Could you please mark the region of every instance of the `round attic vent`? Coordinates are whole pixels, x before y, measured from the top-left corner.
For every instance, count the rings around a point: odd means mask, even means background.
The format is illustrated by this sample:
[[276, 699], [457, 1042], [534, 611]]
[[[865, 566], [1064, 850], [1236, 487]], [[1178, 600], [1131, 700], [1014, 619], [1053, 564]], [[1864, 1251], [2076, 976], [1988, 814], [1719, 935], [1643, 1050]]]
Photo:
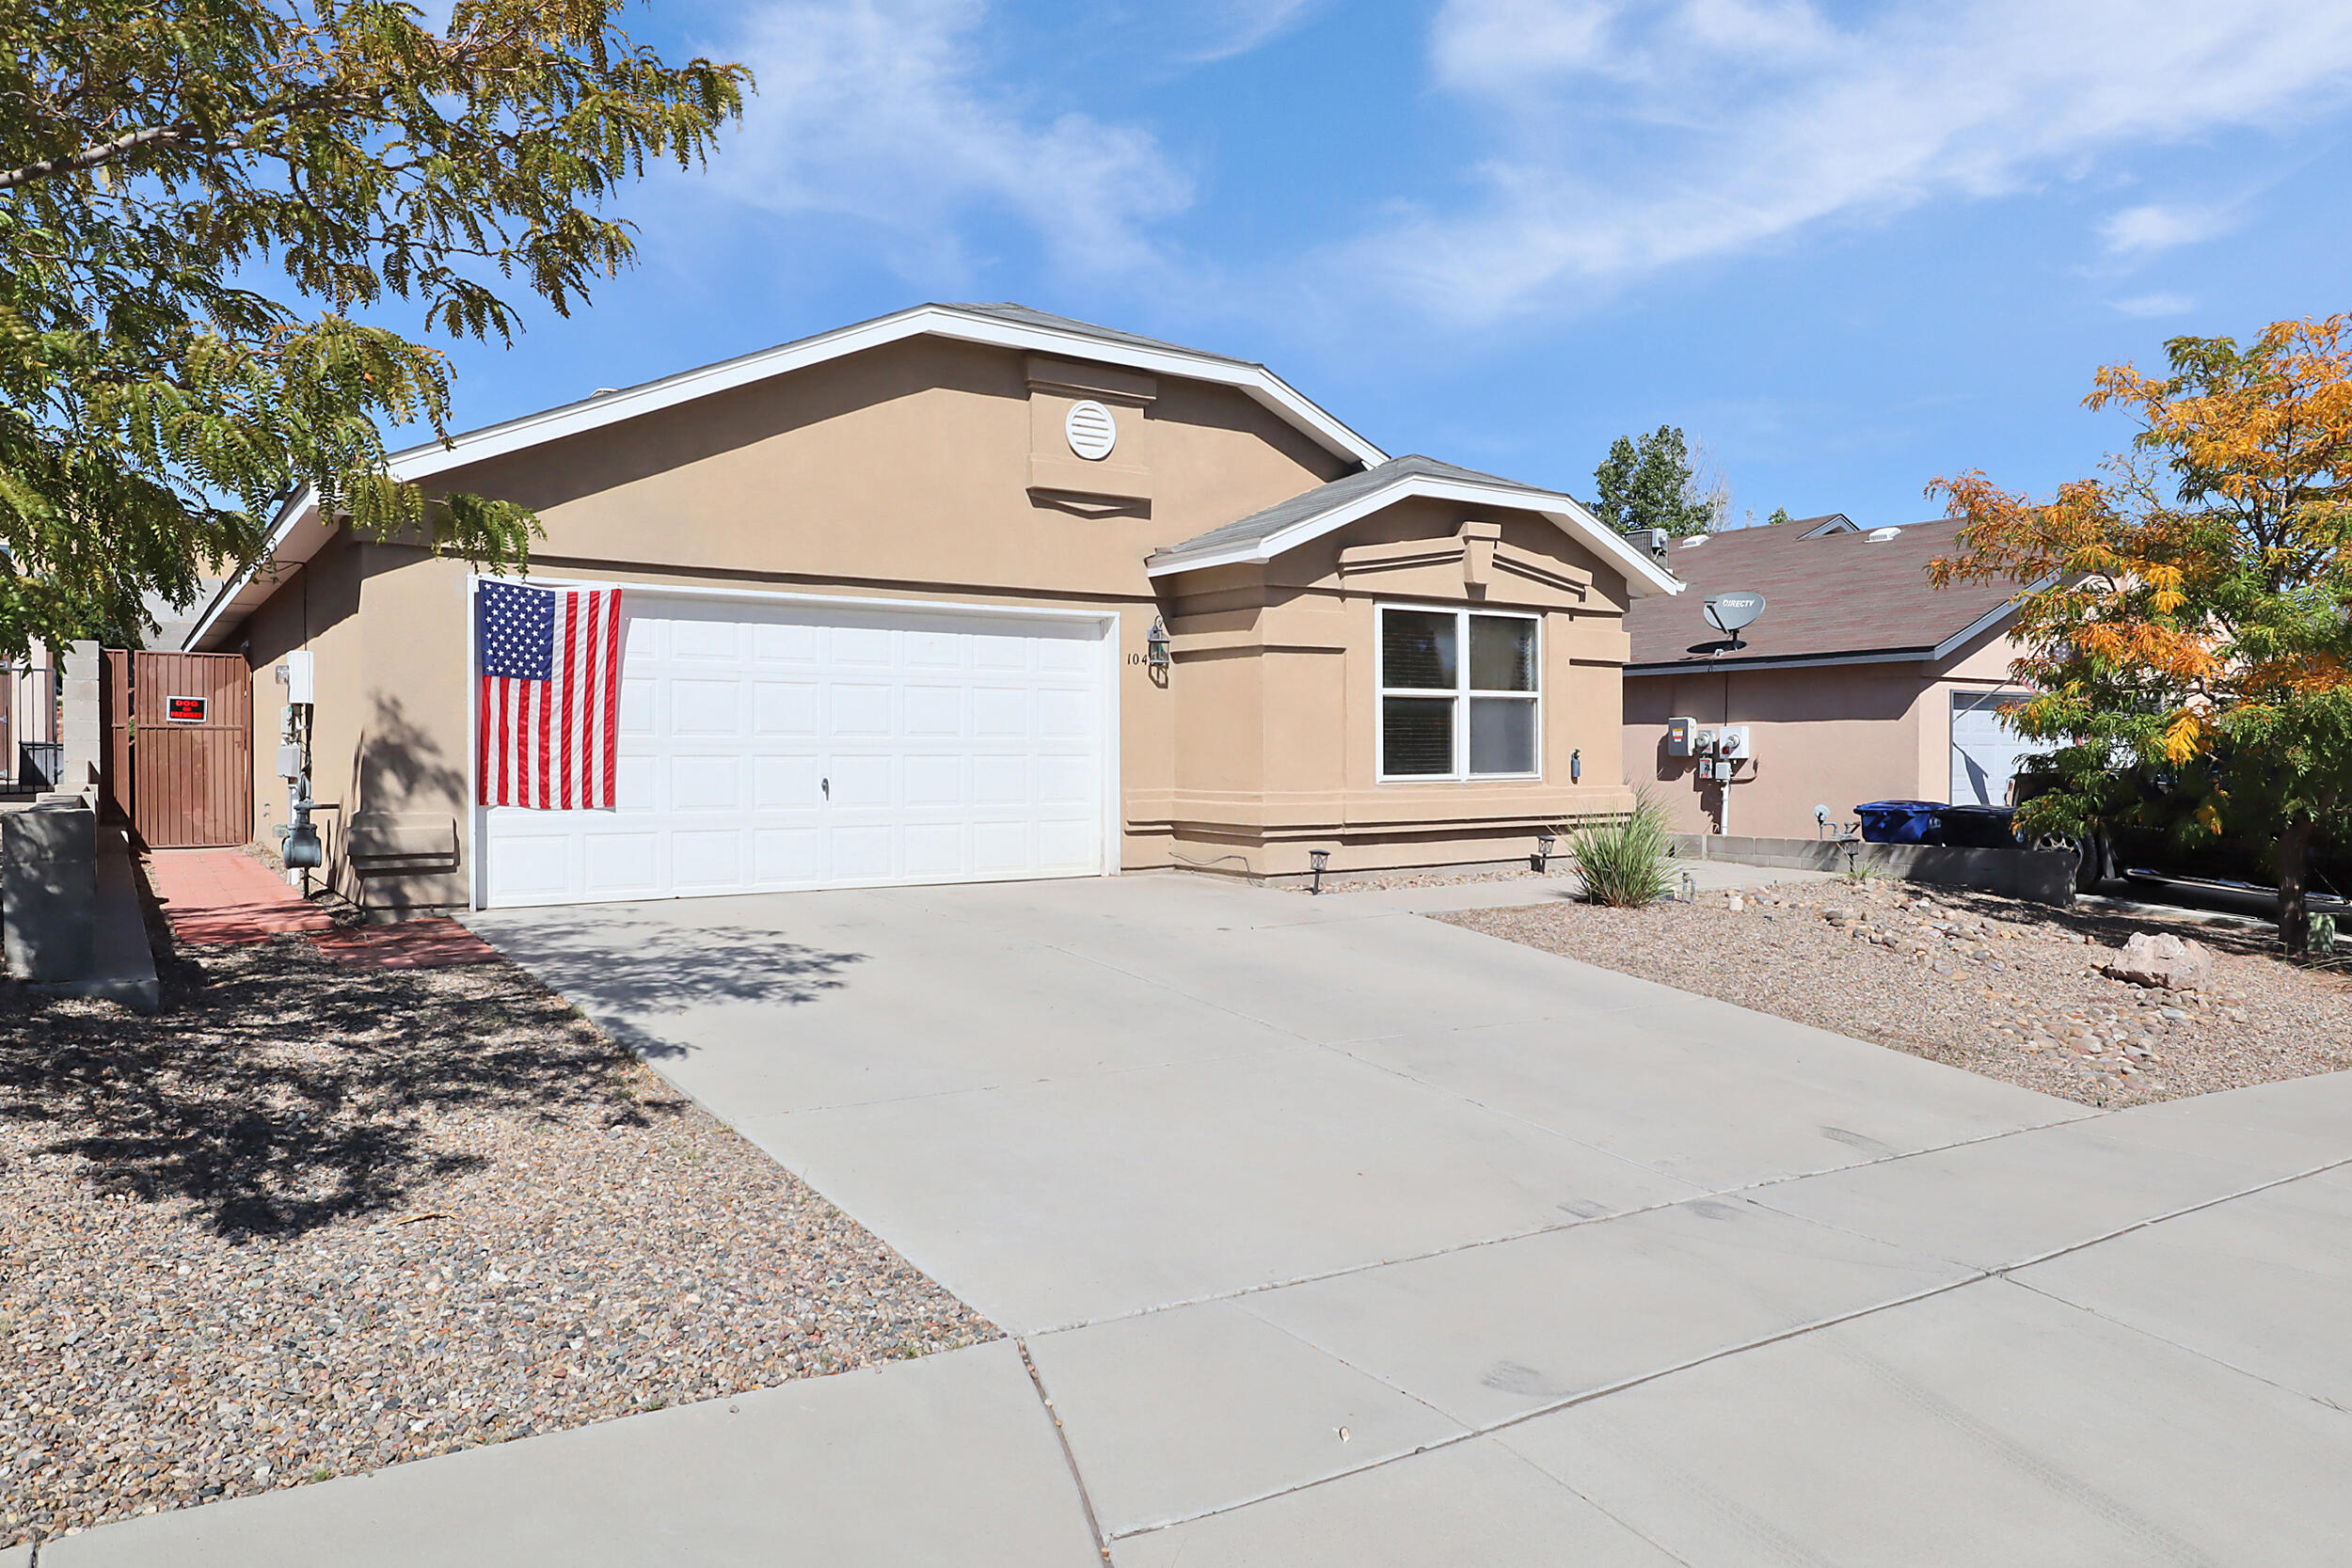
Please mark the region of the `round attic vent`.
[[1899, 536], [1900, 529], [1896, 527], [1883, 527], [1871, 531], [1867, 537], [1868, 542], [1877, 543], [1888, 542]]
[[1089, 461], [1100, 461], [1111, 453], [1117, 444], [1118, 429], [1113, 414], [1103, 404], [1090, 400], [1078, 402], [1068, 412], [1065, 421], [1065, 432], [1071, 449], [1077, 456]]

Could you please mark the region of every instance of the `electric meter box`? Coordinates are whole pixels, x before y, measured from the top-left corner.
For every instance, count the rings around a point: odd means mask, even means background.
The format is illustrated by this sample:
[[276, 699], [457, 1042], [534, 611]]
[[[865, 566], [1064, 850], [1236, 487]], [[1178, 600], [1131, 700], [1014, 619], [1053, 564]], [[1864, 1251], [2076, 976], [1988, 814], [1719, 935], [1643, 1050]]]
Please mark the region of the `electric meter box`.
[[1745, 725], [1724, 726], [1717, 732], [1716, 754], [1726, 759], [1743, 759], [1751, 757], [1749, 727]]
[[278, 682], [287, 689], [286, 700], [289, 704], [310, 705], [314, 704], [313, 655], [308, 650], [295, 650], [286, 654], [277, 667]]
[[1666, 732], [1668, 754], [1674, 757], [1687, 757], [1693, 754], [1696, 725], [1694, 719], [1687, 717], [1675, 717], [1668, 720]]

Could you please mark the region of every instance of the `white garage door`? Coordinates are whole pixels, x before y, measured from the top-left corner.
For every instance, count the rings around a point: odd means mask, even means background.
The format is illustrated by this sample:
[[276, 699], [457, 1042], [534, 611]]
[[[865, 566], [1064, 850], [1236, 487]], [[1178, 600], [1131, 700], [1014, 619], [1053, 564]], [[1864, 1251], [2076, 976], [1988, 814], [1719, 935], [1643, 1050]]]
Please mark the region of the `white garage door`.
[[771, 606], [629, 593], [614, 812], [545, 812], [499, 807], [484, 811], [485, 904], [491, 907], [855, 886], [1089, 875], [1105, 869], [1108, 656], [1102, 623], [807, 605]]
[[2046, 752], [2048, 746], [2030, 741], [2018, 733], [2001, 711], [2002, 705], [2021, 701], [2026, 693], [2012, 689], [1996, 692], [1955, 692], [1951, 694], [1951, 774], [1949, 801], [1954, 804], [2008, 805], [2010, 782], [2026, 758]]

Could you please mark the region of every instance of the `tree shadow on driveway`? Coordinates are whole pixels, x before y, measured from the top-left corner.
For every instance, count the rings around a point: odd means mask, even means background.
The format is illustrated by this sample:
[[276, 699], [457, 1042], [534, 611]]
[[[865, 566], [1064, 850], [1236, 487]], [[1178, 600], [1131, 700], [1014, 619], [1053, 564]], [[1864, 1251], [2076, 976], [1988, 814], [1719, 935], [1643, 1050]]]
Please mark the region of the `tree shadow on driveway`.
[[661, 1020], [701, 1006], [736, 1004], [787, 1007], [808, 1005], [845, 986], [844, 972], [867, 958], [865, 954], [826, 950], [788, 940], [775, 931], [727, 926], [681, 927], [654, 919], [634, 920], [616, 911], [596, 916], [550, 916], [516, 924], [484, 923], [476, 929], [510, 959], [596, 1017], [599, 1023], [647, 1060], [683, 1056], [690, 1048], [663, 1035]]

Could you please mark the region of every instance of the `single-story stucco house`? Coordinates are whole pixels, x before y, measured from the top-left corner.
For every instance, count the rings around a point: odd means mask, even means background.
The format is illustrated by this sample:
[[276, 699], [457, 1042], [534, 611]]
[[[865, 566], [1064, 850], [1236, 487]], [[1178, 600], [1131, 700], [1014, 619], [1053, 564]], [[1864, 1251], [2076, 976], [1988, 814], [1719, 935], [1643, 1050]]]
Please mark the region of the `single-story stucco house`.
[[[2019, 760], [2030, 751], [1999, 711], [2025, 693], [2010, 682], [2015, 591], [2005, 584], [1931, 586], [1928, 563], [1955, 550], [1960, 523], [1952, 518], [1865, 531], [1839, 514], [1673, 541], [1664, 562], [1689, 588], [1681, 596], [1633, 601], [1626, 617], [1633, 649], [1626, 673], [1626, 776], [1658, 793], [1680, 832], [1767, 837], [1817, 837], [1817, 807], [1827, 806], [1834, 823], [1852, 821], [1854, 805], [1883, 799], [2003, 805]], [[1703, 729], [1745, 726], [1749, 756], [1736, 762], [1728, 785], [1708, 778], [1703, 757], [1675, 754], [1669, 721], [1680, 717]], [[1704, 617], [1708, 597], [1737, 593], [1761, 593], [1767, 608], [1733, 642]]]
[[[242, 651], [251, 670], [256, 755], [276, 755], [286, 713], [288, 655], [310, 654], [309, 765], [331, 884], [370, 909], [391, 911], [1196, 867], [1253, 877], [1299, 875], [1321, 849], [1334, 870], [1497, 861], [1527, 855], [1538, 830], [1629, 809], [1620, 742], [1628, 606], [1681, 588], [1670, 572], [1565, 496], [1417, 456], [1391, 457], [1261, 366], [1008, 305], [929, 305], [403, 452], [394, 471], [420, 483], [526, 503], [545, 521], [531, 581], [621, 586], [627, 616], [615, 810], [544, 811], [478, 806], [470, 607], [483, 578], [417, 545], [356, 539], [298, 497], [277, 520], [268, 566], [224, 585], [186, 640], [189, 649]], [[256, 838], [288, 820], [285, 784], [256, 780]]]

